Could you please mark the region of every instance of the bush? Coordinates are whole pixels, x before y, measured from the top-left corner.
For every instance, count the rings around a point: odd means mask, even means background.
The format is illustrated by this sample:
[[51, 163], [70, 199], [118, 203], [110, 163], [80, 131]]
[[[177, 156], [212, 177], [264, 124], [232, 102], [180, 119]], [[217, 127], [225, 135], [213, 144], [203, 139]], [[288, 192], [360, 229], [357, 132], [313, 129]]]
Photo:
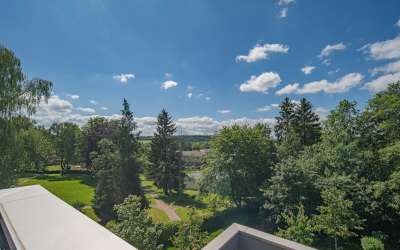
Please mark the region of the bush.
[[363, 237], [361, 240], [361, 245], [363, 250], [384, 250], [384, 245], [381, 240], [377, 239], [378, 238], [368, 237]]
[[178, 231], [179, 227], [179, 223], [177, 222], [170, 222], [168, 223], [160, 224], [162, 232], [159, 239], [159, 242], [165, 246], [170, 246], [174, 243], [172, 243], [173, 238]]
[[180, 250], [199, 250], [203, 248], [203, 247], [206, 243], [207, 238], [207, 234], [201, 230], [200, 226], [199, 225], [195, 223], [189, 222], [188, 223], [184, 222], [185, 223], [180, 224], [177, 232], [174, 238], [173, 239], [173, 243], [176, 248]]

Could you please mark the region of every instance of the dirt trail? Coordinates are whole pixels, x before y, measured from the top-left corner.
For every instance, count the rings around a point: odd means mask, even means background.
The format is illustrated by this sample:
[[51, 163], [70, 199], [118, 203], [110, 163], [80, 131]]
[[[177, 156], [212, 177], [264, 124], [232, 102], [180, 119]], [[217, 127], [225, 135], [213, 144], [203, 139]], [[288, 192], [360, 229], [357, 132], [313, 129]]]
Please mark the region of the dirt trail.
[[151, 207], [159, 209], [165, 213], [169, 218], [172, 221], [180, 221], [181, 219], [177, 213], [175, 211], [174, 207], [170, 205], [159, 199], [158, 200], [158, 195], [152, 190], [149, 188], [144, 188], [145, 193], [147, 193], [150, 197], [154, 198], [154, 203], [150, 205]]
[[155, 203], [150, 206], [161, 210], [163, 211], [163, 212], [167, 214], [167, 215], [171, 221], [177, 221], [181, 220], [181, 219], [177, 213], [176, 213], [174, 208], [169, 205], [161, 200], [157, 199], [155, 199]]

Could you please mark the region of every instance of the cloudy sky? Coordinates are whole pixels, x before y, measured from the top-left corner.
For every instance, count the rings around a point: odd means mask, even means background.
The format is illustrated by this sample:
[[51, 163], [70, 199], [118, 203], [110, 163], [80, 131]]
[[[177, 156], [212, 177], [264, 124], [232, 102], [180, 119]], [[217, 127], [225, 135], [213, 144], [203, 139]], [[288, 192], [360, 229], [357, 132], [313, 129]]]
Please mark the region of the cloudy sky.
[[165, 107], [173, 116], [183, 134], [206, 134], [213, 133], [223, 126], [237, 122], [253, 124], [258, 121], [272, 123], [277, 113], [277, 105], [286, 95], [295, 100], [305, 97], [313, 102], [316, 111], [323, 117], [341, 100], [346, 98], [357, 101], [361, 109], [373, 94], [386, 88], [389, 82], [400, 80], [400, 0], [341, 0], [323, 1], [301, 0], [257, 0], [251, 1], [233, 0], [199, 0], [195, 1], [175, 0], [148, 0], [114, 1], [110, 0], [30, 1], [15, 0], [2, 2], [0, 20], [0, 44], [13, 50], [22, 61], [24, 70], [29, 78], [40, 77], [54, 82], [54, 92], [48, 103], [40, 106], [35, 117], [39, 123], [47, 126], [55, 121], [71, 121], [82, 125], [90, 116], [118, 117], [123, 97], [127, 98], [144, 134], [151, 134], [156, 114]]

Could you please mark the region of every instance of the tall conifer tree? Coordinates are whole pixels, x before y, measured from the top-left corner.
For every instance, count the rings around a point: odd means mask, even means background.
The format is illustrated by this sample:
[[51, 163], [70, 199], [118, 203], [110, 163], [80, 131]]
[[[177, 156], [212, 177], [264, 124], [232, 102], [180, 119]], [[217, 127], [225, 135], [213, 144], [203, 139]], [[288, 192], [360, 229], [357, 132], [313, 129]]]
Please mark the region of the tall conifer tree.
[[139, 196], [144, 197], [142, 188], [140, 183], [139, 174], [140, 166], [136, 159], [139, 145], [135, 131], [137, 127], [136, 123], [134, 120], [133, 114], [130, 110], [129, 105], [125, 98], [123, 102], [122, 117], [120, 123], [119, 133], [118, 140], [118, 147], [120, 155], [120, 159], [119, 170], [117, 174], [118, 176], [119, 195], [118, 199], [121, 203], [125, 197], [131, 194]]
[[157, 128], [151, 143], [150, 161], [151, 163], [148, 170], [148, 173], [158, 187], [163, 189], [164, 192], [167, 196], [172, 190], [181, 191], [183, 187], [184, 183], [183, 184], [184, 175], [181, 169], [181, 158], [175, 138], [173, 136], [176, 130], [176, 127], [172, 120], [172, 118], [164, 108], [158, 116], [157, 124]]
[[294, 114], [294, 125], [295, 129], [299, 136], [303, 145], [310, 145], [318, 141], [320, 137], [321, 128], [318, 115], [312, 111], [312, 106], [310, 102], [306, 99], [302, 98], [299, 104], [296, 106]]

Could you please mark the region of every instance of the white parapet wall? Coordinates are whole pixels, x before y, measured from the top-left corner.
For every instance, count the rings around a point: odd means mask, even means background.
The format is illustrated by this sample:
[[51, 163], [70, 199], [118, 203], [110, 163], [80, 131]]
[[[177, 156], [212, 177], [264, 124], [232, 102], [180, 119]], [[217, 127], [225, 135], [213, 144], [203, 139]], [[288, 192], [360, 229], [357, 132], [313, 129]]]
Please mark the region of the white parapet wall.
[[238, 224], [234, 223], [217, 237], [202, 249], [205, 250], [316, 250], [316, 249], [291, 241], [248, 227]]
[[38, 185], [6, 189], [0, 190], [0, 225], [4, 230], [11, 249], [24, 250], [107, 250], [113, 249], [120, 250], [137, 250], [132, 246], [80, 212], [43, 188]]

